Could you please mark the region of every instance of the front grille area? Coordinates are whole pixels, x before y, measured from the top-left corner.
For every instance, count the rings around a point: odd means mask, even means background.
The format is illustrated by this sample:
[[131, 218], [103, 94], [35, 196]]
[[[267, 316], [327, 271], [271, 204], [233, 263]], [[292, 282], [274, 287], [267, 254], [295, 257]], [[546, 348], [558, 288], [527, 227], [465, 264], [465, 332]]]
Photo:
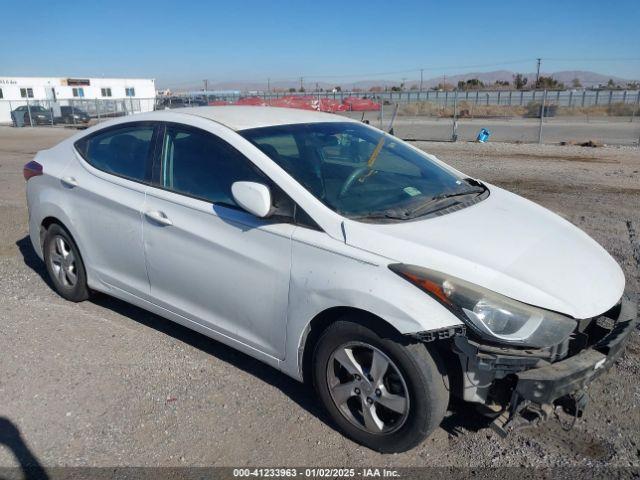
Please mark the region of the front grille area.
[[606, 312], [599, 316], [586, 319], [578, 320], [578, 325], [576, 329], [572, 334], [569, 340], [569, 347], [568, 352], [569, 356], [573, 356], [581, 351], [594, 345], [601, 341], [614, 327], [621, 311], [621, 302], [618, 302], [616, 305]]

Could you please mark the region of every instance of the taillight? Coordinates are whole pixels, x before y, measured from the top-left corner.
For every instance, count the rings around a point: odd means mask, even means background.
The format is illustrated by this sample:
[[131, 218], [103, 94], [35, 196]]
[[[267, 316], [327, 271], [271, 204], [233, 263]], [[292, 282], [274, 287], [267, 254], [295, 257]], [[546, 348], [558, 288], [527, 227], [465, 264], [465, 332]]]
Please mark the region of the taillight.
[[42, 165], [35, 161], [31, 161], [24, 165], [23, 170], [23, 174], [26, 181], [33, 177], [43, 175], [43, 169]]

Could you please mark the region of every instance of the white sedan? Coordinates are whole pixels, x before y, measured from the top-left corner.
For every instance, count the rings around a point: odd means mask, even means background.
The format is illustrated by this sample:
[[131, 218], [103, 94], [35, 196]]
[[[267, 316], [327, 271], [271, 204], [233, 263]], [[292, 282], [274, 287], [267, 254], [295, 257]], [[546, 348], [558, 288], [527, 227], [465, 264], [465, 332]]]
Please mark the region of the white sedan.
[[418, 444], [442, 421], [452, 396], [483, 407], [501, 433], [531, 418], [544, 418], [553, 406], [580, 415], [584, 386], [613, 363], [636, 320], [635, 306], [624, 297], [625, 280], [619, 265], [594, 240], [562, 218], [521, 197], [468, 176], [389, 134], [341, 116], [292, 109], [224, 106], [161, 111], [121, 118], [94, 126], [39, 154], [25, 166], [31, 242], [45, 264], [54, 287], [63, 298], [76, 302], [88, 299], [92, 291], [102, 291], [172, 320], [229, 345], [300, 380], [310, 379], [336, 426], [357, 442], [383, 452], [404, 451]]

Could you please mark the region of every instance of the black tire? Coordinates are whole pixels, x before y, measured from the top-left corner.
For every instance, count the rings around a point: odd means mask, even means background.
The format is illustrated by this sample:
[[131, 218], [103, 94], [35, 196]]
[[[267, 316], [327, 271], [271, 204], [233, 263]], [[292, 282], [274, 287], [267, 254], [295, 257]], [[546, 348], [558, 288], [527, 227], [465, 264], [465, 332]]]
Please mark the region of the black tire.
[[[316, 345], [313, 358], [313, 379], [315, 388], [324, 406], [333, 420], [344, 434], [358, 443], [377, 451], [385, 453], [404, 452], [416, 446], [429, 436], [442, 420], [446, 412], [449, 400], [448, 379], [441, 361], [436, 352], [430, 350], [425, 344], [412, 342], [401, 336], [393, 333], [380, 335], [356, 320], [344, 318], [334, 323], [325, 330]], [[403, 379], [408, 399], [408, 412], [404, 414], [402, 425], [387, 433], [371, 433], [362, 427], [358, 427], [342, 413], [331, 396], [327, 368], [334, 368], [328, 364], [333, 354], [339, 347], [355, 343], [370, 345], [381, 352], [392, 362]], [[356, 403], [362, 400], [354, 396]]]
[[[46, 268], [50, 279], [57, 293], [67, 300], [74, 302], [80, 302], [89, 298], [90, 294], [86, 279], [86, 271], [78, 249], [70, 234], [64, 228], [57, 224], [52, 224], [48, 229], [45, 235], [43, 245], [43, 251]], [[62, 258], [71, 258], [69, 252], [73, 257], [73, 265], [64, 263], [60, 264], [61, 251], [58, 247], [58, 239], [63, 239], [65, 246], [63, 250], [68, 253], [66, 257], [62, 254]], [[62, 268], [66, 271], [61, 274]], [[75, 277], [75, 281], [70, 281]]]

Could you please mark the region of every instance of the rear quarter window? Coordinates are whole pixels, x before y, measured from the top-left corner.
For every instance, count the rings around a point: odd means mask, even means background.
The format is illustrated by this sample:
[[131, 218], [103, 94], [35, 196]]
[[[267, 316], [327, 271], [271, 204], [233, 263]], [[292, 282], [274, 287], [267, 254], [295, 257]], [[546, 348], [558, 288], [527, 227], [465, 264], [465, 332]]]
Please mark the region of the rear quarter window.
[[75, 147], [87, 163], [98, 169], [110, 174], [145, 183], [150, 180], [150, 166], [155, 126], [151, 124], [137, 124], [120, 126], [99, 131], [75, 142]]

